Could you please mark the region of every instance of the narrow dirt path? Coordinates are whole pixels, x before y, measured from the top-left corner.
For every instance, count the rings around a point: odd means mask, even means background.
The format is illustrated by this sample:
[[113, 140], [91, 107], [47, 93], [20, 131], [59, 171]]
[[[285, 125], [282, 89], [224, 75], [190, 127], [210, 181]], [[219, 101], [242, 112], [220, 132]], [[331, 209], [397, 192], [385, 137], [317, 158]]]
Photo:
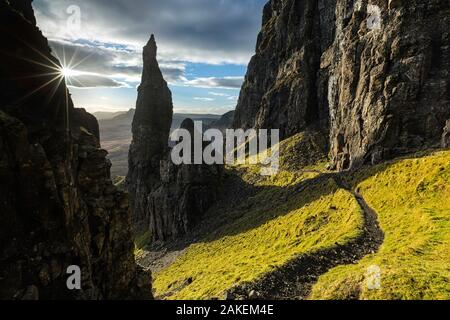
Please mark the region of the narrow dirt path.
[[290, 300], [306, 299], [310, 295], [312, 287], [317, 281], [319, 277], [327, 272], [331, 269], [340, 265], [354, 264], [367, 255], [377, 252], [384, 240], [384, 234], [379, 225], [376, 212], [369, 206], [362, 196], [351, 189], [345, 182], [339, 174], [335, 174], [334, 179], [339, 187], [348, 191], [355, 197], [364, 214], [364, 224], [362, 232], [357, 238], [343, 245], [339, 244], [332, 248], [322, 250], [309, 254], [303, 255], [293, 260], [275, 271], [268, 274], [256, 283], [250, 284], [245, 284], [230, 291], [228, 295], [232, 298], [240, 298], [249, 299], [249, 292], [256, 291], [259, 299]]

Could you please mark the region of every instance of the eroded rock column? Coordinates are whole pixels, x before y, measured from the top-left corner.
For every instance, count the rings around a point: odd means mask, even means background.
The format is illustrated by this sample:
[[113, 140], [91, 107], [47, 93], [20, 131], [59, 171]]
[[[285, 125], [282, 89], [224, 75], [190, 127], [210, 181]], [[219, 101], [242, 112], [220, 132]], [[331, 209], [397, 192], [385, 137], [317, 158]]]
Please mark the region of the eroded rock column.
[[147, 197], [155, 187], [157, 187], [160, 181], [160, 162], [167, 151], [171, 124], [173, 114], [172, 95], [161, 72], [156, 58], [157, 52], [157, 47], [153, 34], [143, 51], [143, 56], [144, 66], [141, 84], [138, 89], [138, 96], [135, 115], [132, 126], [133, 138], [129, 153], [129, 172], [127, 178], [127, 186], [131, 196], [131, 202], [134, 215], [134, 220], [138, 223], [144, 221], [148, 218], [147, 209]]

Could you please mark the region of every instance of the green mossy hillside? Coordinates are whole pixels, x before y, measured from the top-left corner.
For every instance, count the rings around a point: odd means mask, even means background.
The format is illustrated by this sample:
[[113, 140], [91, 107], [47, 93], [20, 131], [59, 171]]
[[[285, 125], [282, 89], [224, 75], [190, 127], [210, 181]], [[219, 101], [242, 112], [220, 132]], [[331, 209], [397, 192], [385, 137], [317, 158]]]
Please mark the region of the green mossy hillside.
[[[381, 227], [385, 234], [385, 240], [379, 252], [366, 257], [356, 265], [338, 267], [323, 275], [313, 289], [311, 299], [347, 299], [351, 297], [361, 299], [450, 299], [450, 152], [446, 151], [411, 159], [404, 159], [362, 170], [353, 177], [353, 184], [364, 197], [371, 207], [377, 211]], [[370, 290], [368, 284], [368, 271], [372, 265], [381, 270], [380, 289]]]
[[[193, 299], [222, 298], [227, 290], [240, 283], [254, 281], [275, 268], [281, 266], [298, 255], [330, 247], [338, 243], [345, 243], [357, 236], [363, 223], [361, 213], [357, 203], [350, 193], [337, 187], [331, 178], [305, 192], [293, 196], [284, 203], [273, 203], [272, 208], [262, 209], [254, 208], [240, 219], [231, 223], [223, 228], [215, 239], [206, 239], [192, 246], [171, 266], [155, 275], [154, 287], [157, 296], [167, 295], [171, 299]], [[316, 193], [324, 196], [316, 197]]]
[[[344, 244], [360, 235], [364, 223], [363, 214], [354, 196], [336, 185], [333, 175], [325, 172], [326, 158], [321, 156], [311, 136], [300, 134], [280, 143], [281, 167], [278, 175], [266, 177], [260, 176], [260, 166], [244, 165], [229, 168], [228, 173], [239, 178], [240, 183], [253, 187], [256, 192], [250, 193], [240, 206], [231, 208], [224, 204], [210, 212], [209, 216], [231, 217], [217, 229], [212, 230], [186, 249], [171, 265], [154, 274], [154, 288], [157, 297], [168, 299], [196, 299], [223, 298], [226, 292], [237, 285], [255, 281], [300, 255], [331, 247], [337, 243]], [[342, 174], [342, 178], [355, 190], [362, 195], [370, 207], [376, 211], [385, 239], [379, 251], [365, 257], [356, 264], [337, 267], [324, 274], [313, 287], [310, 299], [450, 299], [450, 151], [442, 151], [397, 160], [377, 166], [363, 168], [357, 172]], [[369, 289], [367, 271], [374, 267], [381, 270], [381, 288], [374, 290]], [[309, 159], [301, 166], [294, 165], [302, 155], [317, 150], [315, 165]]]
[[[230, 219], [228, 223], [191, 246], [169, 267], [154, 274], [154, 287], [156, 296], [172, 299], [196, 299], [223, 298], [226, 291], [236, 285], [257, 280], [265, 274], [286, 263], [300, 255], [331, 247], [338, 243], [346, 243], [360, 234], [363, 223], [362, 213], [357, 202], [350, 193], [338, 187], [333, 178], [312, 179], [321, 174], [317, 171], [321, 166], [311, 167], [301, 171], [288, 171], [284, 165], [286, 158], [282, 158], [282, 167], [278, 175], [270, 177], [264, 177], [259, 174], [260, 167], [247, 165], [233, 168], [239, 175], [243, 183], [258, 186], [258, 192], [245, 201], [252, 206], [244, 206], [239, 209], [243, 214], [237, 219]], [[294, 155], [293, 149], [305, 142], [303, 135], [298, 135], [281, 144], [282, 155]], [[223, 211], [211, 215], [227, 215]]]

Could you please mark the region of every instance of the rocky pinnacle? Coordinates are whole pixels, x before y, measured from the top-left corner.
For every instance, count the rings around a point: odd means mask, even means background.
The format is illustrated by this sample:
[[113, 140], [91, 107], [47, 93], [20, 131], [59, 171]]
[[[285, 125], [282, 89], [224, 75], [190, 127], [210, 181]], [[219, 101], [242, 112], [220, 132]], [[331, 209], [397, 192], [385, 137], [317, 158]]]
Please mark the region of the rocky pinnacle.
[[159, 184], [160, 178], [159, 168], [160, 162], [167, 150], [173, 112], [172, 95], [161, 72], [156, 58], [157, 54], [157, 46], [153, 34], [143, 50], [143, 64], [144, 62], [141, 84], [138, 89], [138, 95], [135, 114], [132, 127], [133, 138], [129, 153], [129, 170], [127, 178], [127, 186], [131, 196], [131, 201], [135, 222], [141, 222], [145, 223], [146, 218], [147, 198], [150, 192]]

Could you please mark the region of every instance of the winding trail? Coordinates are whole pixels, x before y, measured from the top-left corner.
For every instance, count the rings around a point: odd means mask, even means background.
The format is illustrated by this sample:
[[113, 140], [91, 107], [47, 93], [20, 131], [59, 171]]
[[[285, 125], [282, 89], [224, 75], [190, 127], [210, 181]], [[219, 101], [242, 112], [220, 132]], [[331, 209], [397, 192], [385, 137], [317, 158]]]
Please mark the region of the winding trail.
[[[360, 194], [352, 190], [350, 186], [346, 183], [340, 174], [335, 174], [333, 177], [337, 185], [341, 188], [349, 192], [354, 196], [363, 212], [364, 216], [364, 224], [362, 232], [358, 237], [345, 244], [337, 244], [334, 247], [317, 251], [313, 253], [300, 256], [287, 264], [268, 274], [258, 281], [251, 284], [245, 284], [230, 291], [229, 295], [234, 298], [241, 298], [248, 299], [250, 292], [254, 290], [259, 294], [258, 299], [269, 300], [292, 300], [307, 299], [311, 292], [312, 287], [317, 281], [319, 277], [335, 267], [343, 265], [355, 264], [367, 255], [377, 252], [384, 240], [384, 234], [379, 225], [377, 213], [371, 208]], [[350, 299], [358, 297], [347, 297]]]

